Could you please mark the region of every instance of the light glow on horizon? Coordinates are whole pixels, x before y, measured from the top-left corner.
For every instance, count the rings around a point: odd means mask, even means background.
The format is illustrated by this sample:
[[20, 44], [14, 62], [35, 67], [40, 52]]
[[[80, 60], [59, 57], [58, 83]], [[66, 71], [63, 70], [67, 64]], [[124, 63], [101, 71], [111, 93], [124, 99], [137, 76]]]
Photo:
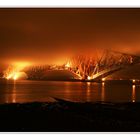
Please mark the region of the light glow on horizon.
[[102, 81], [105, 81], [105, 78], [102, 78]]
[[69, 61], [65, 66], [66, 68], [70, 68], [71, 66]]
[[4, 74], [4, 78], [6, 78], [8, 80], [13, 79], [11, 80], [16, 80], [20, 78], [21, 76], [22, 78], [22, 73], [21, 72], [25, 67], [29, 65], [29, 63], [21, 62], [17, 62], [15, 63], [13, 64], [15, 65], [10, 66], [5, 70]]
[[19, 79], [18, 78], [18, 73], [14, 73], [16, 74], [13, 76], [14, 81], [15, 80]]
[[134, 79], [131, 81], [134, 83], [137, 81]]
[[89, 80], [91, 80], [91, 77], [89, 76], [86, 78]]

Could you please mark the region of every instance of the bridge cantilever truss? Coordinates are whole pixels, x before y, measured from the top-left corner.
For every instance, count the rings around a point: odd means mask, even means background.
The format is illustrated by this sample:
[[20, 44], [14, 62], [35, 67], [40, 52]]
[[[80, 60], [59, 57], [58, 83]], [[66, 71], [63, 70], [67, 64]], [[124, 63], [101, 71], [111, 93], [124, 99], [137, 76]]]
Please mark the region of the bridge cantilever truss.
[[140, 57], [133, 55], [128, 54], [115, 51], [109, 50], [104, 50], [97, 58], [84, 56], [82, 55], [76, 56], [70, 59], [70, 60], [68, 63], [71, 71], [78, 75], [81, 79], [89, 79], [87, 80], [93, 79], [97, 79], [105, 76], [111, 73], [112, 72], [119, 70], [126, 67], [134, 65], [140, 63]]
[[14, 79], [19, 71], [25, 72], [28, 76], [28, 79], [44, 79], [45, 74], [46, 76], [47, 71], [54, 70], [68, 70], [77, 76], [75, 76], [76, 80], [78, 75], [79, 79], [87, 79], [87, 80], [104, 78], [106, 76], [115, 71], [140, 63], [140, 57], [138, 56], [133, 55], [119, 52], [115, 51], [107, 50], [105, 50], [99, 53], [101, 54], [95, 57], [92, 57], [80, 55], [78, 55], [72, 58], [65, 64], [60, 66], [54, 65], [47, 65], [35, 66], [27, 67], [23, 69], [17, 67], [19, 66], [11, 66], [6, 69], [6, 71], [4, 71], [4, 77], [8, 79], [12, 77]]

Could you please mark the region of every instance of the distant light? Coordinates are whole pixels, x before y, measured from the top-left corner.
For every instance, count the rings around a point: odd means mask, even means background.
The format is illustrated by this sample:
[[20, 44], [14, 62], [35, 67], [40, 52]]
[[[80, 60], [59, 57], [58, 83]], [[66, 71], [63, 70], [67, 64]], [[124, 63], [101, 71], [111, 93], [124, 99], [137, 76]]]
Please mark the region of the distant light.
[[5, 78], [8, 80], [12, 78], [12, 74], [10, 74]]
[[11, 79], [15, 80], [20, 79], [18, 78], [22, 75], [20, 73], [25, 67], [31, 65], [29, 63], [25, 62], [15, 62], [14, 65], [10, 66], [5, 70], [4, 74], [4, 78], [8, 79], [7, 80]]
[[20, 75], [19, 76], [19, 72], [15, 72], [10, 74], [6, 77], [7, 80], [11, 79], [16, 80], [18, 79]]
[[89, 76], [86, 78], [89, 80], [91, 80], [91, 77]]
[[17, 80], [18, 76], [17, 72], [13, 77], [13, 80]]
[[105, 78], [102, 78], [102, 81], [105, 81]]
[[131, 81], [134, 83], [137, 81], [134, 79]]
[[134, 98], [132, 101], [133, 102], [135, 102]]
[[70, 63], [68, 62], [65, 66], [66, 68], [70, 68]]

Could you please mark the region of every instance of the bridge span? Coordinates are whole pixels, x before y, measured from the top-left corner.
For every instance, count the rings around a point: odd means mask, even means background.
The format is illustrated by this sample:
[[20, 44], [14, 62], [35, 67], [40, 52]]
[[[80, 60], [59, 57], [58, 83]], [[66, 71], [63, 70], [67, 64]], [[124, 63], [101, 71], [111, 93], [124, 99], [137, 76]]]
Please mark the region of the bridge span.
[[123, 53], [115, 51], [108, 50], [104, 50], [102, 54], [98, 57], [96, 59], [91, 57], [83, 56], [78, 56], [74, 57], [68, 61], [67, 65], [66, 65], [70, 71], [71, 70], [74, 73], [78, 75], [81, 79], [93, 80], [97, 80], [103, 78], [108, 75], [112, 73], [120, 70], [123, 69], [127, 68], [140, 63], [140, 57], [135, 55]]
[[[64, 70], [70, 72], [72, 75], [73, 79], [86, 80], [98, 80], [103, 78], [113, 73], [122, 69], [127, 69], [128, 67], [132, 67], [137, 64], [140, 64], [140, 57], [138, 56], [133, 55], [119, 52], [110, 50], [104, 50], [100, 55], [95, 58], [95, 57], [84, 56], [82, 55], [78, 55], [72, 58], [67, 62], [64, 64], [60, 66], [54, 65], [49, 65], [33, 66], [27, 67], [19, 71], [25, 73], [29, 79], [43, 79], [47, 73], [53, 75], [50, 71], [55, 71], [56, 76], [57, 75], [61, 74], [63, 73], [59, 72], [56, 74], [56, 71], [64, 71]], [[7, 79], [13, 77], [13, 79], [16, 79], [17, 75], [19, 72], [16, 68], [12, 67], [9, 67], [5, 72], [5, 74], [4, 74]]]

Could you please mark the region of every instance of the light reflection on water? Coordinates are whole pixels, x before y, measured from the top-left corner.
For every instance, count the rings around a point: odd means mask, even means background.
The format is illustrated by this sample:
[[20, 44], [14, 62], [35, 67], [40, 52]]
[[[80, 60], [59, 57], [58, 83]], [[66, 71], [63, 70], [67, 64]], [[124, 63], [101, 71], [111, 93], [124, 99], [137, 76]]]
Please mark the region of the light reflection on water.
[[136, 85], [132, 85], [132, 102], [136, 102], [135, 101], [136, 96], [135, 98], [136, 94], [135, 96], [136, 92]]
[[45, 81], [6, 81], [2, 80], [4, 81], [0, 81], [0, 103], [14, 103], [18, 102], [20, 103], [27, 102], [31, 102], [40, 101], [38, 102], [47, 101], [56, 101], [52, 98], [58, 98], [71, 101], [86, 102], [95, 102], [99, 101], [106, 102], [136, 102], [140, 101], [140, 94], [139, 96], [140, 90], [140, 85], [135, 85], [128, 83], [117, 83], [109, 82], [111, 83], [104, 82], [100, 83], [90, 82], [75, 82]]
[[104, 102], [105, 100], [105, 82], [102, 82], [101, 93], [101, 101]]
[[87, 89], [86, 94], [87, 98], [86, 101], [89, 102], [90, 100], [90, 98], [91, 94], [90, 96], [91, 92], [91, 82], [86, 82], [87, 86]]

